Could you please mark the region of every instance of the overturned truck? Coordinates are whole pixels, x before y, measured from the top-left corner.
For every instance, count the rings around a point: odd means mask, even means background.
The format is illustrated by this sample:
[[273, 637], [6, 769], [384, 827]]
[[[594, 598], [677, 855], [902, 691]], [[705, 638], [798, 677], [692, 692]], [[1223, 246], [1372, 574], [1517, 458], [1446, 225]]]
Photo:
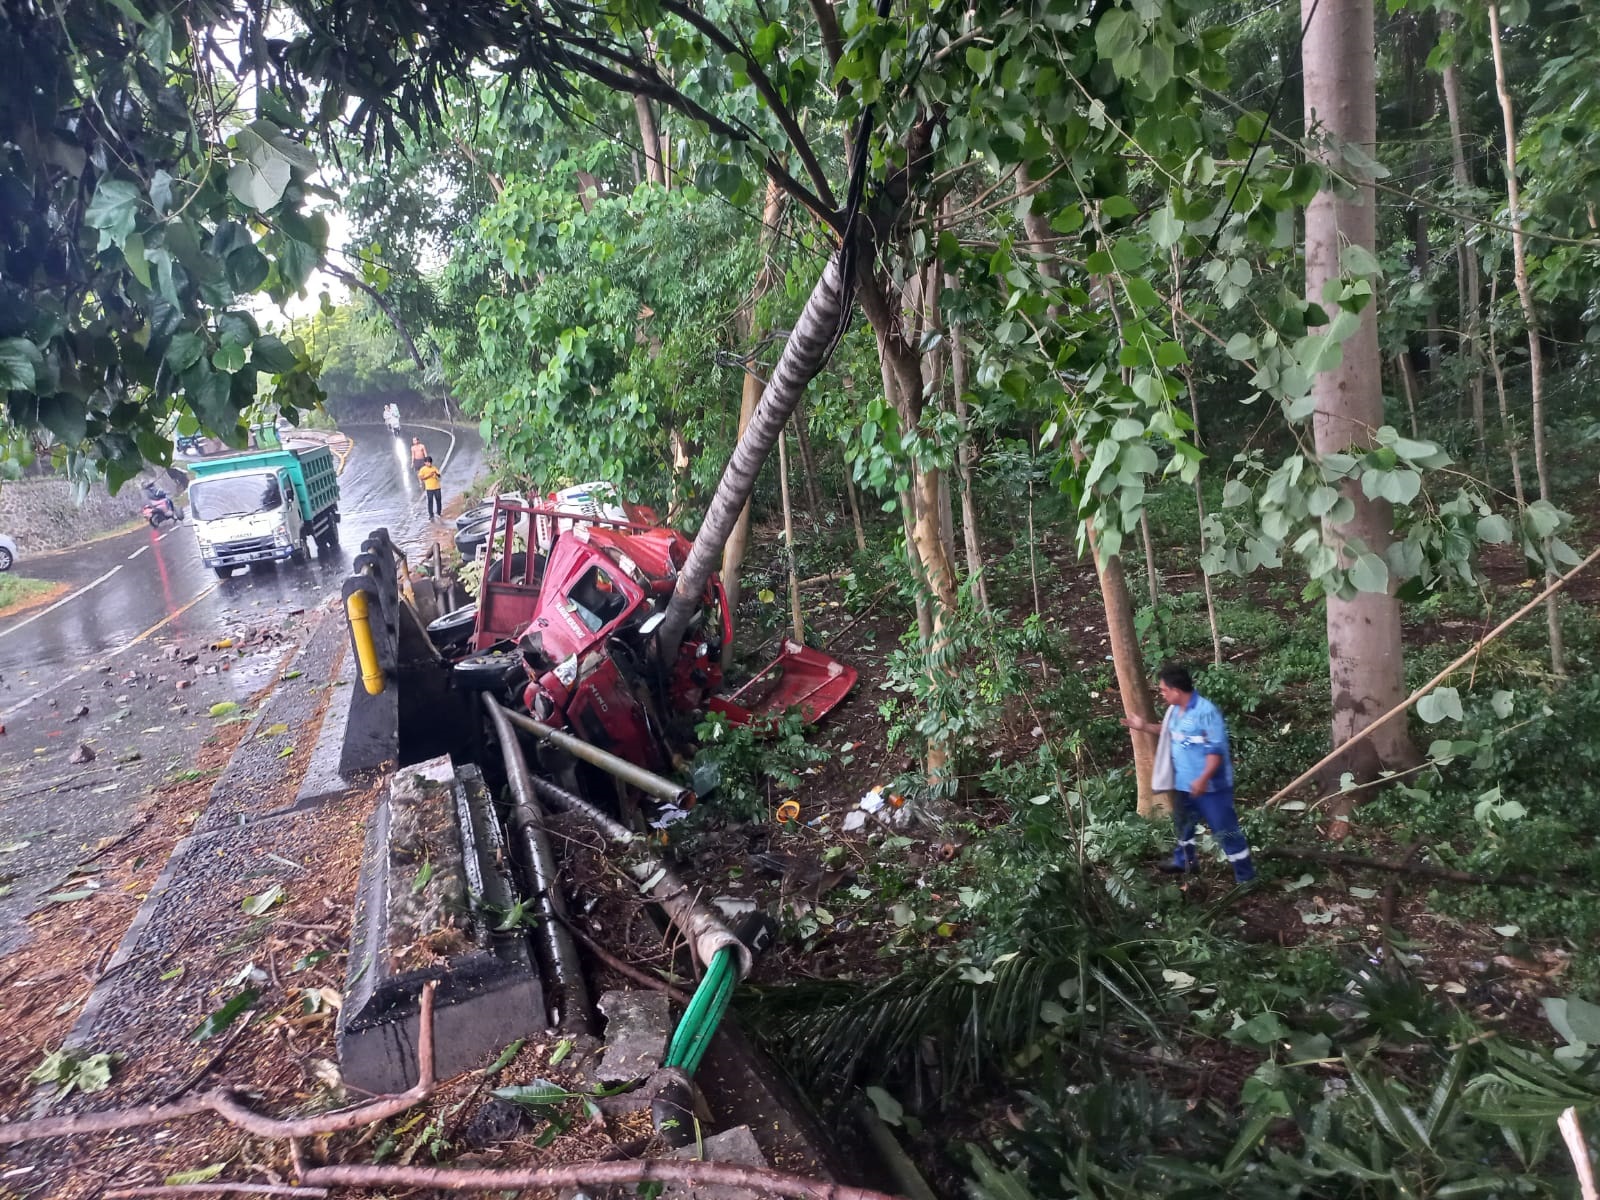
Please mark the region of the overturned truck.
[[[405, 563], [381, 529], [367, 540], [344, 592], [361, 684], [353, 690], [342, 772], [393, 767], [388, 794], [370, 825], [355, 916], [348, 991], [339, 1026], [340, 1065], [349, 1083], [372, 1092], [397, 1091], [416, 1082], [422, 987], [433, 983], [435, 1065], [439, 1075], [483, 1065], [516, 1039], [557, 1034], [592, 1058], [592, 1080], [648, 1109], [655, 1134], [671, 1145], [838, 1178], [844, 1170], [811, 1116], [727, 1017], [734, 989], [776, 929], [758, 912], [732, 928], [680, 875], [649, 826], [663, 806], [687, 808], [698, 799], [683, 776], [695, 724], [709, 710], [752, 723], [795, 706], [814, 721], [839, 704], [856, 680], [854, 670], [793, 642], [739, 691], [724, 696], [720, 657], [733, 625], [720, 581], [709, 583], [698, 618], [673, 658], [664, 661], [653, 636], [690, 544], [683, 535], [645, 520], [600, 519], [514, 500], [496, 503], [478, 603], [437, 614], [407, 594]], [[681, 959], [678, 973], [700, 983], [680, 1007], [654, 988], [615, 989], [594, 999], [595, 950], [571, 916], [590, 901], [567, 880], [560, 847], [580, 840], [604, 847], [613, 877], [627, 877]]]

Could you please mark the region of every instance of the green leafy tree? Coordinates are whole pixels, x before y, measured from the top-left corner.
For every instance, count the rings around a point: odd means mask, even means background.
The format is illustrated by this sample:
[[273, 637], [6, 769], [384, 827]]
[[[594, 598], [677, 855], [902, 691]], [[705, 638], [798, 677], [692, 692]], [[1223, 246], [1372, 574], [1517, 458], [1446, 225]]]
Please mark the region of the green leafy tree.
[[[328, 232], [324, 218], [308, 213], [318, 159], [294, 133], [294, 118], [258, 89], [254, 114], [241, 104], [254, 62], [230, 63], [203, 23], [196, 43], [189, 7], [148, 2], [86, 3], [55, 7], [19, 0], [0, 9], [0, 39], [7, 47], [7, 69], [0, 81], [0, 245], [0, 384], [7, 420], [0, 432], [0, 468], [13, 473], [44, 446], [80, 475], [103, 471], [113, 488], [135, 475], [145, 460], [168, 461], [170, 419], [236, 440], [262, 373], [274, 378], [278, 403], [290, 410], [317, 402], [313, 365], [304, 348], [263, 332], [246, 304], [259, 291], [281, 301], [300, 290], [322, 256]], [[245, 18], [243, 46], [261, 30]]]

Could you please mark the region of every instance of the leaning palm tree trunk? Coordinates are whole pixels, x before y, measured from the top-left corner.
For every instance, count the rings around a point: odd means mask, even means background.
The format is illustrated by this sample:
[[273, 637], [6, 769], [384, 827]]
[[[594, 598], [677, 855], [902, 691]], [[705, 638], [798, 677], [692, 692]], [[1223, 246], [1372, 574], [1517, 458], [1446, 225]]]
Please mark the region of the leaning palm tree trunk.
[[674, 659], [685, 631], [698, 610], [706, 586], [716, 568], [725, 543], [753, 489], [759, 470], [810, 382], [826, 363], [831, 342], [842, 319], [842, 280], [837, 255], [830, 259], [794, 326], [746, 430], [729, 460], [675, 587], [658, 636], [663, 660]]

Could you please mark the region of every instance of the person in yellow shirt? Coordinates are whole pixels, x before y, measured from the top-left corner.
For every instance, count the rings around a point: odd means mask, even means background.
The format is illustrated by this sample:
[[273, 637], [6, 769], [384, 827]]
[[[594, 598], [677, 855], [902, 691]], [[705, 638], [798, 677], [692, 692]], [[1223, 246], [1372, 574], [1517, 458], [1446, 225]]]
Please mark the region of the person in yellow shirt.
[[432, 456], [424, 457], [422, 466], [418, 471], [418, 477], [422, 484], [427, 502], [429, 520], [442, 515], [442, 487], [440, 471], [434, 466]]

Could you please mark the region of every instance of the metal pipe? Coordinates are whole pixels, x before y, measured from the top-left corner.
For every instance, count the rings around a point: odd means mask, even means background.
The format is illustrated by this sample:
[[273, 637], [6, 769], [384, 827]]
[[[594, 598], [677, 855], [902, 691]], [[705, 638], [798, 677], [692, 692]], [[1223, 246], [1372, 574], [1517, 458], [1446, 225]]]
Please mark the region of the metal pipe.
[[541, 917], [540, 934], [560, 995], [557, 1007], [557, 1025], [564, 1031], [581, 1031], [587, 1027], [590, 1002], [574, 941], [567, 927], [568, 915], [559, 885], [556, 863], [520, 743], [503, 710], [487, 692], [482, 696], [500, 741], [507, 775], [514, 801], [514, 822], [523, 841], [536, 894], [536, 905]]
[[740, 979], [747, 976], [753, 964], [752, 952], [700, 898], [699, 893], [688, 888], [671, 868], [648, 851], [646, 840], [620, 824], [588, 801], [542, 778], [529, 776], [533, 789], [566, 810], [587, 820], [611, 841], [629, 852], [627, 870], [643, 891], [665, 910], [669, 918], [687, 938], [703, 964], [711, 964], [717, 952], [725, 948], [732, 949], [737, 957]]
[[695, 800], [695, 792], [681, 784], [664, 778], [618, 756], [598, 748], [570, 734], [553, 728], [532, 718], [496, 705], [508, 720], [517, 727], [611, 774], [652, 797], [684, 808], [691, 807]]

